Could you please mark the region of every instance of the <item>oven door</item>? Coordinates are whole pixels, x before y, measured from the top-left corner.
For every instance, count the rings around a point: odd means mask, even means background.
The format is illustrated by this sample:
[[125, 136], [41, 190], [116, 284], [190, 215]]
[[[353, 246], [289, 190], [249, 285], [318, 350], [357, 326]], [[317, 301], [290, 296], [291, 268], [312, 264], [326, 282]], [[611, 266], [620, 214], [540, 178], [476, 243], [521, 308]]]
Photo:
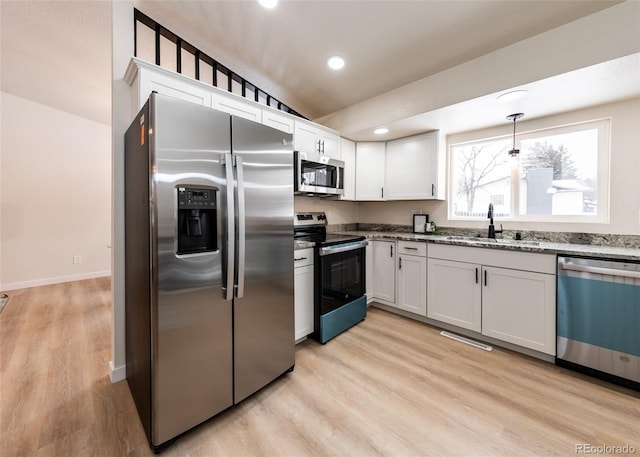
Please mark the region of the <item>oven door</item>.
[[352, 242], [329, 246], [319, 248], [319, 284], [316, 290], [320, 290], [319, 305], [319, 314], [324, 315], [365, 295], [365, 249], [367, 241]]

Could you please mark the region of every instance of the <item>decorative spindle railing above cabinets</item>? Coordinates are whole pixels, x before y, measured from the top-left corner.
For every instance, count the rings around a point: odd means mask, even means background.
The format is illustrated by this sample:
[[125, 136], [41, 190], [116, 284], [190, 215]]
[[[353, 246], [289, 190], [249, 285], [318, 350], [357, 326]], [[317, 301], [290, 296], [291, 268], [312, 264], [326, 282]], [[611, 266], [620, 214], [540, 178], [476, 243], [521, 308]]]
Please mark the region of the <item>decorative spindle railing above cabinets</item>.
[[296, 116], [308, 119], [262, 90], [208, 55], [201, 51], [137, 9], [134, 9], [134, 56], [154, 63], [159, 66], [193, 78], [200, 81], [241, 96], [248, 99]]

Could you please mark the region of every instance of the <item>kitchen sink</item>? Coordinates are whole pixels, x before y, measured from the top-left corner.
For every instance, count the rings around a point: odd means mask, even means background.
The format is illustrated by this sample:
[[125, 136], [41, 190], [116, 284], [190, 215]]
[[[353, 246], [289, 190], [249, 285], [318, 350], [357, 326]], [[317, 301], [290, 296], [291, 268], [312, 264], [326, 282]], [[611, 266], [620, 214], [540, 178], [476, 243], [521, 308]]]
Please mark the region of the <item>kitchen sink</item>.
[[454, 241], [459, 241], [472, 244], [493, 244], [502, 245], [525, 246], [539, 246], [541, 242], [535, 241], [525, 240], [503, 239], [504, 238], [494, 239], [478, 237], [452, 236], [448, 236], [444, 239]]

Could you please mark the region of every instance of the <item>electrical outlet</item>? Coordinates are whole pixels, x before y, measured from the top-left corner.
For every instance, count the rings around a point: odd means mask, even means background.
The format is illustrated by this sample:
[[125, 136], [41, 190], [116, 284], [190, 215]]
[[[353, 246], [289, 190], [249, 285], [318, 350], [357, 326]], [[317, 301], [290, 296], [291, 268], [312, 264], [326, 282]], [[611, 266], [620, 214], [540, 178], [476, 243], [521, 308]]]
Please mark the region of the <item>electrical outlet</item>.
[[81, 262], [81, 256], [79, 255], [74, 255], [73, 258], [73, 264], [80, 264]]

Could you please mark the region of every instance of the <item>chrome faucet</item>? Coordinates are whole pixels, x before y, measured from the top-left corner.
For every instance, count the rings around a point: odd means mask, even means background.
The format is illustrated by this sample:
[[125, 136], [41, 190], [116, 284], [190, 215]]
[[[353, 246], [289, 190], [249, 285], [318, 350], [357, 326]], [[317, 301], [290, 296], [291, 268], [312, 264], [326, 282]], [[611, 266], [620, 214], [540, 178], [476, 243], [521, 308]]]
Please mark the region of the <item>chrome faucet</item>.
[[496, 230], [494, 226], [493, 215], [493, 204], [491, 203], [490, 202], [487, 216], [490, 221], [488, 229], [488, 238], [493, 239], [497, 238], [496, 237], [496, 233], [502, 233], [503, 231], [502, 224], [500, 224], [500, 230]]

